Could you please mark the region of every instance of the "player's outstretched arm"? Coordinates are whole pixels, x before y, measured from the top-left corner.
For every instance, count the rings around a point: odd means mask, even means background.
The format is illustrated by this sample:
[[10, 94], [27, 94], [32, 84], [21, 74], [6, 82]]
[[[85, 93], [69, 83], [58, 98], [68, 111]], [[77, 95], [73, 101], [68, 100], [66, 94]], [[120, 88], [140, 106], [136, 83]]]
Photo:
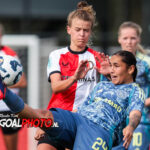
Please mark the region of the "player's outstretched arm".
[[89, 70], [90, 70], [90, 67], [86, 64], [88, 64], [88, 60], [82, 60], [79, 64], [79, 65], [74, 74], [74, 75], [65, 80], [63, 80], [61, 79], [61, 75], [58, 73], [53, 74], [50, 76], [51, 84], [52, 89], [53, 93], [57, 93], [62, 92], [66, 90], [71, 86], [72, 86], [73, 83], [80, 79], [84, 78]]
[[130, 112], [129, 119], [129, 123], [127, 127], [123, 129], [123, 133], [124, 139], [123, 137], [124, 144], [122, 145], [126, 148], [128, 148], [129, 145], [132, 139], [133, 133], [136, 128], [140, 122], [141, 118], [141, 112], [137, 110], [134, 110]]
[[[29, 106], [26, 104], [25, 103], [23, 110], [21, 112], [17, 113], [19, 118], [24, 119], [22, 118], [31, 119], [39, 119], [40, 121], [41, 117], [43, 120], [44, 118], [47, 119], [51, 119], [52, 123], [51, 121], [51, 126], [53, 123], [53, 116], [51, 112], [52, 111], [38, 109], [34, 109]], [[44, 126], [46, 125], [42, 123], [42, 119], [39, 125], [39, 127], [44, 130], [45, 129], [50, 128], [46, 126]]]
[[[22, 118], [31, 119], [29, 118], [33, 119], [50, 118], [53, 123], [53, 117], [51, 112], [47, 110], [40, 110], [34, 109], [30, 107], [26, 104], [24, 102], [21, 97], [20, 97], [14, 93], [10, 90], [5, 87], [0, 78], [0, 100], [2, 100], [3, 98], [3, 100], [13, 113], [18, 114], [18, 117], [22, 119]], [[42, 126], [42, 129], [45, 129], [46, 127], [47, 126]], [[42, 123], [42, 119], [41, 122], [39, 123]]]

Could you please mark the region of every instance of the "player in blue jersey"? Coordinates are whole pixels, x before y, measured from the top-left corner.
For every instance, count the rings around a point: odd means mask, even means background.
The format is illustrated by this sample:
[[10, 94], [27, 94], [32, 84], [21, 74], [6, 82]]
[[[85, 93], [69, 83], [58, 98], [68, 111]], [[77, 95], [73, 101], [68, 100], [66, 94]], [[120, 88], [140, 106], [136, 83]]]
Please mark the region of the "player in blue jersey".
[[[46, 112], [48, 113], [47, 117], [52, 117], [53, 121], [58, 123], [58, 126], [45, 129], [43, 128], [53, 142], [53, 146], [54, 144], [57, 149], [57, 143], [58, 143], [65, 147], [76, 150], [106, 150], [111, 149], [113, 142], [119, 139], [123, 130], [123, 134], [124, 146], [127, 148], [131, 141], [134, 129], [136, 128], [140, 121], [141, 117], [141, 112], [144, 105], [144, 101], [145, 97], [143, 90], [134, 82], [136, 77], [137, 72], [136, 65], [136, 60], [133, 54], [129, 52], [125, 51], [119, 51], [112, 56], [110, 60], [110, 69], [112, 82], [108, 81], [100, 82], [94, 89], [90, 94], [85, 102], [79, 108], [77, 113], [72, 112], [56, 108]], [[42, 118], [46, 117], [42, 114], [42, 111], [38, 111], [33, 109], [27, 105], [25, 105], [22, 99], [17, 96], [7, 89], [5, 94], [5, 89], [2, 83], [0, 81], [1, 97], [5, 96], [4, 102], [10, 107], [10, 109], [16, 113], [18, 113], [20, 118]], [[126, 118], [129, 114], [129, 123], [126, 127]]]
[[[128, 149], [129, 150], [141, 150], [141, 149], [145, 150], [149, 150], [150, 148], [150, 57], [147, 56], [146, 53], [140, 44], [140, 38], [142, 31], [141, 27], [137, 24], [133, 22], [125, 22], [120, 25], [118, 33], [118, 41], [121, 46], [122, 49], [128, 51], [132, 52], [136, 57], [137, 63], [137, 67], [138, 71], [136, 79], [136, 83], [138, 83], [140, 87], [144, 90], [146, 96], [145, 105], [144, 109], [143, 109], [141, 121], [139, 125], [134, 132], [132, 141]], [[120, 145], [118, 149], [119, 150], [120, 150]], [[114, 150], [115, 150], [118, 148], [116, 147]]]

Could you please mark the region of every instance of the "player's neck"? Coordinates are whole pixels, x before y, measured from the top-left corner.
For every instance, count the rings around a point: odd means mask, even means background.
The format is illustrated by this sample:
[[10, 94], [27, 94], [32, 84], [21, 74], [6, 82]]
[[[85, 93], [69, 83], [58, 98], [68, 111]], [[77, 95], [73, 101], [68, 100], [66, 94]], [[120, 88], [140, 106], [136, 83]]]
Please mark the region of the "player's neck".
[[84, 50], [88, 47], [86, 46], [82, 47], [78, 47], [76, 46], [70, 45], [70, 49], [75, 52], [79, 52], [86, 51]]

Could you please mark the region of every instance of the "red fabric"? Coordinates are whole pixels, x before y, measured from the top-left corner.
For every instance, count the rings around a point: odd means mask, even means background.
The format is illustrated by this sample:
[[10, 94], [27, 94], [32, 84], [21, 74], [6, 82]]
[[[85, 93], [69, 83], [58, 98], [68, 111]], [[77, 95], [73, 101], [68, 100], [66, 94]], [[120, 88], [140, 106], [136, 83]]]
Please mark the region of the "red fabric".
[[[52, 94], [52, 97], [48, 105], [48, 109], [53, 108], [62, 108], [62, 109], [71, 111], [72, 109], [75, 97], [75, 93], [77, 85], [77, 82], [75, 83], [66, 91], [56, 94]], [[69, 52], [65, 54], [63, 54], [61, 55], [59, 63], [60, 64], [62, 80], [64, 80], [69, 77], [67, 76], [72, 76], [76, 70], [78, 66], [79, 60], [78, 55], [75, 55]], [[68, 98], [69, 96], [69, 100]]]
[[17, 56], [17, 53], [9, 47], [7, 46], [2, 46], [1, 50], [7, 55], [13, 56]]
[[[94, 56], [98, 55], [98, 52], [95, 51], [89, 48], [88, 48], [83, 55], [79, 61], [80, 54], [76, 54], [69, 52], [71, 51], [66, 51], [66, 53], [60, 53], [59, 63], [62, 80], [66, 80], [66, 79], [74, 74], [78, 66], [80, 60], [81, 61], [83, 59], [88, 59], [88, 61], [90, 57], [94, 57], [94, 60], [97, 67], [99, 66], [99, 64], [96, 60]], [[77, 87], [79, 92], [80, 88], [81, 85], [80, 84], [78, 88], [78, 82], [75, 82], [69, 89], [60, 93], [55, 94], [53, 93], [49, 103], [47, 109], [54, 108], [60, 108], [66, 110], [72, 111], [73, 110], [73, 106], [76, 98], [78, 96], [77, 91]], [[87, 79], [87, 81], [89, 77], [92, 80], [96, 79], [95, 78], [96, 74], [93, 74], [93, 76], [88, 76]], [[89, 91], [88, 93], [90, 92], [89, 89], [89, 87], [87, 91], [85, 86], [84, 90], [86, 91], [81, 91], [83, 96], [84, 92], [85, 92]], [[88, 85], [84, 83], [84, 81], [78, 81], [83, 83], [85, 85]], [[78, 99], [81, 99], [79, 98], [81, 93], [80, 92]], [[93, 84], [89, 82], [88, 84]], [[81, 100], [82, 102], [82, 97]], [[96, 81], [92, 81], [94, 82]], [[92, 90], [91, 88], [90, 90]]]

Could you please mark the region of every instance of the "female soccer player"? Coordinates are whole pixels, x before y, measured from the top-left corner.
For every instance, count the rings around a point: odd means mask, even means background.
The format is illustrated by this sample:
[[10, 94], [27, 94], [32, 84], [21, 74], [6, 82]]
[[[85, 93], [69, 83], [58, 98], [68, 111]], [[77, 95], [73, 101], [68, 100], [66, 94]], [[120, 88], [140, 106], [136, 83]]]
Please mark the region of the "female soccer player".
[[[88, 43], [94, 26], [95, 26], [95, 21], [96, 19], [95, 12], [90, 4], [89, 6], [85, 1], [80, 1], [77, 6], [77, 9], [69, 13], [67, 20], [67, 32], [70, 36], [70, 45], [67, 47], [53, 51], [49, 56], [48, 64], [47, 69], [48, 79], [51, 83], [52, 90], [53, 94], [48, 105], [48, 109], [53, 108], [60, 108], [66, 110], [73, 111], [84, 102], [88, 95], [91, 89], [93, 89], [96, 84], [100, 78], [96, 69], [92, 69], [92, 65], [97, 66], [98, 68], [98, 64], [95, 59], [97, 52], [92, 49], [88, 47]], [[43, 133], [44, 132], [38, 130], [35, 138], [38, 139], [44, 135], [44, 139], [40, 139], [38, 146], [38, 150], [45, 149], [52, 150], [52, 146], [48, 145], [49, 141]], [[84, 67], [88, 64], [89, 68]], [[62, 149], [58, 145], [58, 149]]]
[[[49, 115], [53, 120], [53, 121], [58, 123], [58, 127], [53, 127], [45, 129], [43, 126], [43, 128], [48, 135], [50, 139], [52, 139], [55, 144], [61, 144], [62, 147], [77, 150], [98, 150], [111, 149], [113, 141], [120, 136], [123, 129], [123, 133], [124, 147], [128, 147], [132, 138], [133, 132], [139, 123], [141, 118], [141, 112], [144, 105], [144, 101], [145, 97], [143, 90], [134, 82], [135, 80], [137, 71], [136, 66], [136, 60], [133, 54], [129, 52], [125, 51], [119, 51], [112, 56], [110, 60], [110, 67], [111, 77], [112, 81], [104, 81], [97, 84], [84, 103], [79, 108], [77, 113], [75, 113], [65, 110], [57, 108], [53, 108], [48, 111]], [[46, 118], [40, 111], [35, 110], [24, 104], [23, 100], [13, 93], [7, 89], [5, 90], [4, 85], [0, 81], [1, 97], [5, 97], [4, 101], [10, 108], [10, 109], [16, 113], [18, 113], [20, 118]], [[129, 114], [129, 123], [126, 127], [126, 118]], [[6, 96], [4, 93], [6, 91]]]
[[141, 38], [140, 38], [142, 31], [141, 27], [137, 24], [133, 22], [125, 22], [120, 25], [118, 33], [118, 41], [121, 46], [122, 49], [133, 53], [136, 57], [137, 63], [137, 68], [138, 72], [137, 74], [136, 81], [144, 91], [146, 96], [145, 105], [145, 106], [142, 113], [142, 117], [141, 121], [139, 125], [136, 129], [133, 135], [133, 139], [128, 149], [128, 150], [139, 149], [149, 149], [150, 147], [150, 106], [149, 108], [150, 104], [150, 57], [147, 56], [145, 51], [140, 44]]

